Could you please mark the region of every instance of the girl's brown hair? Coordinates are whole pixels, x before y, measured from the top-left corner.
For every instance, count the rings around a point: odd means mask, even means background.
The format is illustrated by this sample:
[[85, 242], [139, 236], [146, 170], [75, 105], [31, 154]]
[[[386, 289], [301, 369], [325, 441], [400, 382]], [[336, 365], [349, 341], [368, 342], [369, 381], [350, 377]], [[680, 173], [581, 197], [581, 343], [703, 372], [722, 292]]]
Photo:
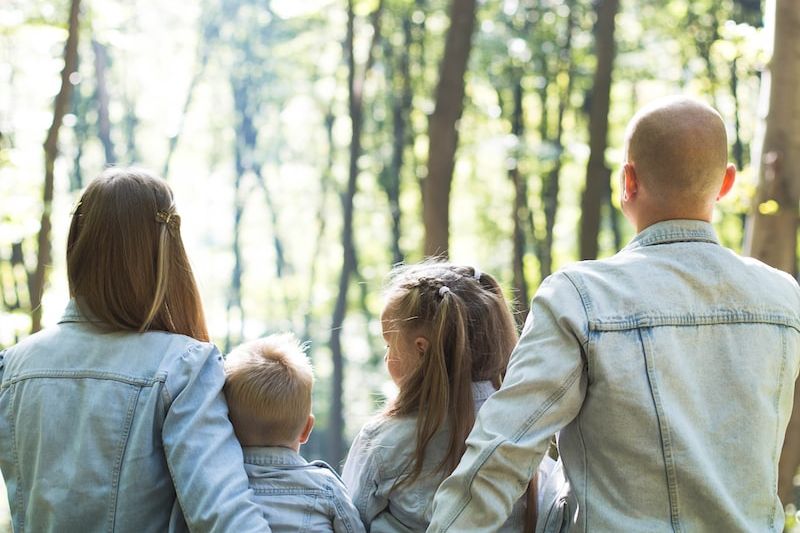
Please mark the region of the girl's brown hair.
[[427, 445], [441, 427], [450, 426], [449, 440], [444, 460], [437, 467], [437, 471], [450, 475], [465, 451], [465, 440], [473, 426], [475, 417], [472, 382], [488, 380], [499, 387], [517, 338], [514, 321], [499, 284], [492, 276], [477, 271], [472, 267], [458, 266], [442, 262], [429, 261], [416, 265], [398, 267], [391, 273], [385, 315], [400, 335], [428, 338], [429, 348], [421, 355], [419, 363], [400, 384], [398, 396], [386, 413], [390, 416], [417, 415], [416, 447], [408, 475], [398, 482], [398, 486], [413, 482], [422, 472]]
[[144, 331], [157, 330], [183, 334], [204, 341], [209, 340], [200, 295], [180, 236], [180, 219], [175, 210], [172, 191], [165, 181], [141, 169], [129, 168], [109, 168], [88, 185], [73, 213], [67, 244], [67, 267], [70, 291], [81, 311], [105, 328], [116, 330]]

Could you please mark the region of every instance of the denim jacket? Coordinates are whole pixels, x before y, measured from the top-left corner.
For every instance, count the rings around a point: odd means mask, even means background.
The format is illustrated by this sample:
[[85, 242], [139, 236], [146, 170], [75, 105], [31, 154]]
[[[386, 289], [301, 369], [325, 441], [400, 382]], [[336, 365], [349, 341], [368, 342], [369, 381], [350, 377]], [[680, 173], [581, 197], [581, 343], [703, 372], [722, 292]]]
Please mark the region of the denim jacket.
[[332, 467], [321, 461], [308, 462], [298, 453], [286, 447], [244, 447], [245, 466], [256, 501], [266, 516], [274, 533], [286, 532], [309, 533], [325, 532], [348, 533], [363, 533], [364, 529], [358, 514], [342, 481]]
[[624, 531], [629, 532], [706, 531], [782, 531], [784, 514], [777, 493], [777, 464], [793, 402], [794, 385], [800, 361], [800, 289], [791, 277], [750, 258], [743, 258], [719, 245], [710, 223], [684, 220], [660, 222], [641, 231], [627, 247], [610, 259], [577, 263], [549, 277], [537, 292], [519, 344], [514, 351], [503, 386], [480, 410], [461, 463], [436, 493], [431, 531], [497, 531], [544, 453], [549, 437], [557, 432], [560, 457], [569, 485], [539, 512], [538, 531]]
[[224, 381], [221, 357], [215, 346], [180, 335], [161, 332], [134, 333], [128, 332], [102, 333], [88, 322], [71, 302], [58, 325], [41, 331], [0, 354], [0, 466], [7, 485], [13, 525], [15, 533], [52, 531], [67, 532], [135, 532], [192, 531], [270, 531], [265, 519], [250, 497], [241, 448], [235, 438], [221, 391]]
[[[433, 496], [437, 488], [445, 476], [433, 471], [442, 460], [447, 447], [448, 432], [442, 431], [436, 433], [428, 446], [422, 475], [411, 484], [397, 488], [393, 486], [408, 469], [413, 456], [416, 439], [416, 417], [391, 417], [381, 416], [364, 426], [352, 444], [343, 471], [343, 478], [350, 491], [356, 506], [367, 529], [373, 533], [424, 531], [430, 521]], [[522, 531], [524, 520], [524, 498], [519, 500], [512, 515], [503, 527], [502, 531]], [[477, 411], [495, 390], [490, 381], [473, 383], [473, 397]], [[549, 465], [545, 464], [539, 479], [540, 486], [545, 482]]]

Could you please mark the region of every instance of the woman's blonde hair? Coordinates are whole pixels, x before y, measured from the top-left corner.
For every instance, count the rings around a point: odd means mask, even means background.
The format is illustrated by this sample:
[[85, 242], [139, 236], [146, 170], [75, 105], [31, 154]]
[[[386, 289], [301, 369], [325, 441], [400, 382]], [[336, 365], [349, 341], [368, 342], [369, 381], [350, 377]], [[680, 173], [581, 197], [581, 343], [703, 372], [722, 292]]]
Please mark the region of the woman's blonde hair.
[[465, 440], [473, 426], [475, 417], [472, 382], [488, 380], [499, 387], [517, 338], [513, 317], [498, 283], [491, 275], [479, 272], [475, 268], [434, 261], [429, 261], [416, 265], [397, 267], [390, 276], [385, 315], [400, 335], [423, 336], [429, 340], [429, 348], [421, 356], [419, 364], [400, 383], [398, 396], [387, 411], [388, 416], [416, 415], [417, 421], [415, 453], [408, 473], [397, 485], [413, 482], [421, 474], [428, 444], [440, 428], [447, 426], [450, 430], [445, 458], [437, 467], [437, 471], [447, 474], [452, 472], [465, 451]]
[[135, 168], [109, 168], [89, 184], [73, 212], [67, 245], [67, 267], [70, 292], [82, 312], [106, 329], [138, 331], [157, 330], [183, 334], [204, 341], [209, 339], [201, 300], [180, 234], [180, 219], [175, 210], [173, 193], [165, 181], [143, 170]]

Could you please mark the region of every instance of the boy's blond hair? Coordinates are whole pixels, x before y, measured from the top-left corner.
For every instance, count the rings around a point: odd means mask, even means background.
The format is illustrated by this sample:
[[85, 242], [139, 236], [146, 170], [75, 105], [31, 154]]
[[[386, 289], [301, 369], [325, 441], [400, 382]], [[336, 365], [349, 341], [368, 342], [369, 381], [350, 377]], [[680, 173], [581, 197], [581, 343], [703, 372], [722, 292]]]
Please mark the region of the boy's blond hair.
[[294, 335], [288, 333], [269, 336], [240, 345], [227, 356], [225, 364], [226, 379], [224, 389], [230, 412], [230, 417], [238, 437], [243, 445], [285, 445], [295, 442], [303, 431], [312, 409], [313, 370], [301, 344]]

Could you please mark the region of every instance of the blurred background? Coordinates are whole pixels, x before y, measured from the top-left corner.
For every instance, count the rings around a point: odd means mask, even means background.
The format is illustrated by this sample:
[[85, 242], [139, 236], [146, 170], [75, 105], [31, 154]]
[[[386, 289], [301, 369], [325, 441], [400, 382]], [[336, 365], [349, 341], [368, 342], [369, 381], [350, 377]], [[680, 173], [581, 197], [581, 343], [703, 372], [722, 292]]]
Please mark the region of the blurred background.
[[[791, 50], [800, 27], [800, 1], [787, 0], [139, 0], [3, 0], [0, 13], [0, 348], [56, 322], [68, 300], [64, 250], [71, 209], [84, 185], [108, 165], [141, 165], [163, 176], [175, 191], [184, 239], [201, 289], [213, 341], [223, 350], [265, 334], [291, 330], [308, 342], [318, 378], [315, 393], [316, 428], [303, 454], [339, 465], [353, 436], [395, 391], [383, 366], [384, 344], [379, 331], [383, 280], [394, 264], [444, 252], [455, 262], [477, 265], [502, 280], [521, 320], [540, 280], [569, 261], [613, 255], [634, 233], [619, 211], [617, 182], [625, 124], [637, 108], [654, 98], [678, 92], [715, 105], [727, 123], [731, 160], [740, 169], [735, 190], [719, 204], [714, 221], [723, 244], [796, 274], [799, 178], [788, 173], [799, 166], [800, 140], [800, 56]], [[782, 497], [791, 502], [795, 456], [782, 469]]]

